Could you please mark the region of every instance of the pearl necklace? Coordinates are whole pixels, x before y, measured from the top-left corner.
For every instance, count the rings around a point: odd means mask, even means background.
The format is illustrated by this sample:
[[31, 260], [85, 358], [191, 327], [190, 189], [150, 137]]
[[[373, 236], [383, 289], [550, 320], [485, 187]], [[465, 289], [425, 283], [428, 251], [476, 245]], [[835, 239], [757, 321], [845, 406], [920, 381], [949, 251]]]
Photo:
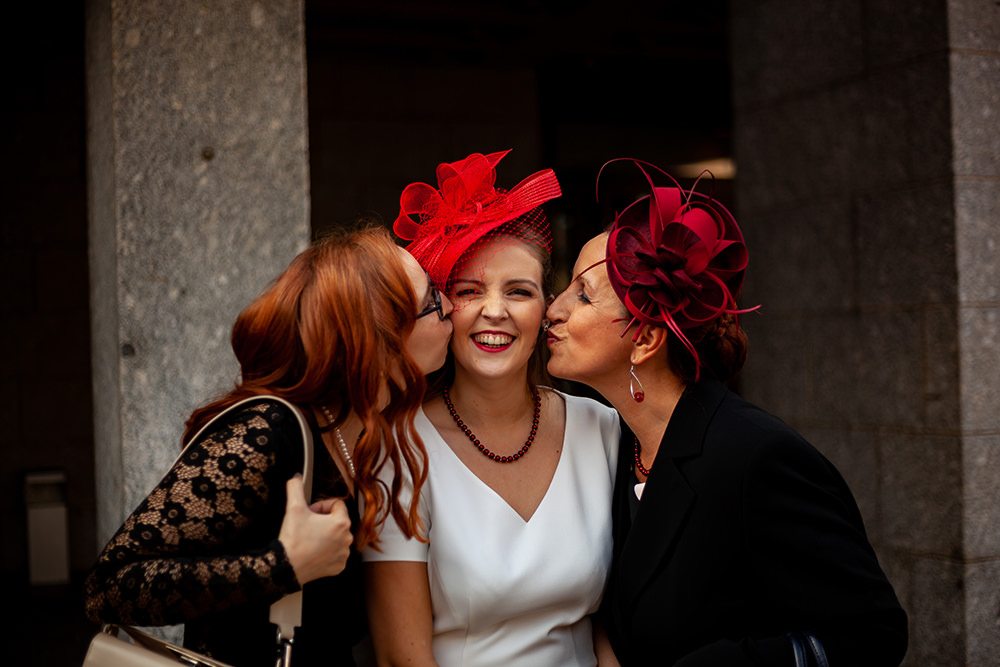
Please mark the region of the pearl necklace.
[[[356, 478], [356, 471], [354, 463], [345, 441], [338, 427], [334, 427], [334, 433], [338, 442], [340, 450], [344, 458], [350, 472], [352, 478]], [[320, 409], [330, 425], [334, 424], [334, 419], [327, 407], [321, 405]]]
[[486, 448], [460, 418], [450, 399], [448, 388], [444, 388], [442, 395], [452, 417], [460, 428], [470, 440], [485, 456], [497, 462], [506, 463], [514, 462], [523, 456], [531, 446], [537, 432], [539, 420], [541, 403], [540, 392], [534, 391], [534, 410], [531, 431], [523, 447], [513, 455], [503, 456], [496, 454]]

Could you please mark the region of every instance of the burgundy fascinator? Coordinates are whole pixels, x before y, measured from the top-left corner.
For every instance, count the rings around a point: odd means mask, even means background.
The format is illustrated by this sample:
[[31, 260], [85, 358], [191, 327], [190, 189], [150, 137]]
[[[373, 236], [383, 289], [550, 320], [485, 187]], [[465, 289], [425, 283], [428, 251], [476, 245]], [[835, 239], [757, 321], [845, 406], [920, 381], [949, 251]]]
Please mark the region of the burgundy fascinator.
[[[713, 198], [694, 191], [684, 191], [673, 178], [654, 165], [634, 159], [621, 158], [607, 162], [602, 169], [612, 162], [627, 160], [639, 167], [651, 189], [651, 194], [638, 199], [617, 215], [609, 236], [607, 248], [607, 267], [612, 288], [632, 316], [627, 329], [634, 324], [666, 327], [676, 335], [698, 362], [698, 353], [683, 331], [709, 323], [724, 314], [740, 314], [754, 309], [738, 310], [735, 299], [741, 290], [748, 261], [748, 254], [742, 234], [732, 214]], [[645, 167], [651, 167], [669, 177], [675, 187], [657, 187]]]
[[[459, 259], [471, 246], [490, 232], [532, 211], [545, 202], [561, 195], [561, 189], [552, 169], [540, 171], [528, 177], [508, 191], [495, 188], [497, 164], [510, 150], [485, 155], [473, 154], [458, 162], [440, 164], [437, 168], [438, 189], [426, 183], [412, 183], [403, 190], [400, 200], [400, 211], [393, 228], [398, 237], [412, 241], [406, 248], [428, 272], [438, 289], [446, 289], [449, 276]], [[539, 223], [544, 224], [544, 217], [539, 210]]]

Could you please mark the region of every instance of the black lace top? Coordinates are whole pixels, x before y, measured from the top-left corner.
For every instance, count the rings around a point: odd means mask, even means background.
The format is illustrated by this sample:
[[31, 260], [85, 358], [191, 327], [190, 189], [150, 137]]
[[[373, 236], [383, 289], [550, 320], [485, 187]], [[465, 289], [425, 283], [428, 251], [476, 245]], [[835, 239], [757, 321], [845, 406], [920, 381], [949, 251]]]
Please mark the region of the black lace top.
[[[301, 587], [277, 537], [285, 509], [285, 481], [303, 468], [302, 439], [297, 419], [284, 405], [263, 398], [220, 418], [198, 441], [191, 444], [159, 484], [134, 511], [104, 549], [86, 581], [86, 614], [91, 620], [145, 626], [185, 624], [185, 645], [238, 667], [274, 665], [275, 630], [268, 620], [270, 604]], [[296, 667], [315, 665], [352, 665], [351, 647], [365, 635], [366, 627], [360, 557], [353, 550], [345, 570], [338, 576], [310, 582], [304, 589], [303, 626], [296, 634], [294, 661]], [[325, 449], [320, 434], [314, 431], [314, 470], [313, 497], [346, 496], [347, 487]], [[357, 505], [349, 498], [348, 506], [354, 527], [358, 521]]]

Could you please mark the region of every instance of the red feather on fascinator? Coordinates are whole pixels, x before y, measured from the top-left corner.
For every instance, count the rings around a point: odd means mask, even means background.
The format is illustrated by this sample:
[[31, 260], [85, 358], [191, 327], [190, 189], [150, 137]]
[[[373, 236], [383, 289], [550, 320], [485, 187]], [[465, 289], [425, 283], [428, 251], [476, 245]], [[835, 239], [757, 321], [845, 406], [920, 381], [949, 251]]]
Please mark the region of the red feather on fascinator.
[[[711, 322], [726, 313], [735, 315], [756, 309], [738, 309], [735, 298], [741, 290], [749, 256], [742, 234], [732, 214], [719, 202], [694, 190], [686, 191], [668, 174], [654, 165], [634, 159], [621, 158], [607, 162], [602, 169], [612, 162], [628, 160], [640, 168], [652, 192], [635, 201], [617, 216], [610, 232], [607, 246], [608, 274], [613, 289], [632, 316], [626, 330], [637, 322], [642, 326], [648, 325], [668, 328], [677, 336], [698, 362], [698, 353], [683, 331]], [[673, 182], [674, 187], [657, 187], [644, 165], [660, 171]]]
[[[436, 171], [438, 187], [423, 183], [412, 183], [403, 190], [400, 200], [400, 212], [394, 223], [394, 231], [400, 238], [412, 241], [406, 248], [428, 272], [438, 288], [444, 290], [452, 269], [465, 251], [491, 231], [535, 209], [545, 202], [562, 194], [553, 170], [549, 169], [537, 172], [507, 191], [495, 188], [496, 174], [495, 167], [510, 150], [488, 154], [473, 154], [457, 162], [440, 164]], [[544, 216], [539, 215], [536, 225], [545, 225]]]

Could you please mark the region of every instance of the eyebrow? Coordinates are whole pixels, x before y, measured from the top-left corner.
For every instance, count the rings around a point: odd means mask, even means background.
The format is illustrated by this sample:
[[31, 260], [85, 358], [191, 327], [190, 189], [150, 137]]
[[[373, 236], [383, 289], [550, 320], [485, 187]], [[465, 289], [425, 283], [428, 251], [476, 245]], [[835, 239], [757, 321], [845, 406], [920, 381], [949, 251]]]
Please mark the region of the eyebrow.
[[[503, 287], [509, 287], [513, 285], [523, 284], [527, 284], [538, 290], [540, 289], [536, 281], [528, 278], [515, 278], [506, 281], [503, 283]], [[481, 287], [485, 285], [484, 281], [467, 278], [459, 278], [454, 281], [456, 286], [460, 283], [465, 283]]]

